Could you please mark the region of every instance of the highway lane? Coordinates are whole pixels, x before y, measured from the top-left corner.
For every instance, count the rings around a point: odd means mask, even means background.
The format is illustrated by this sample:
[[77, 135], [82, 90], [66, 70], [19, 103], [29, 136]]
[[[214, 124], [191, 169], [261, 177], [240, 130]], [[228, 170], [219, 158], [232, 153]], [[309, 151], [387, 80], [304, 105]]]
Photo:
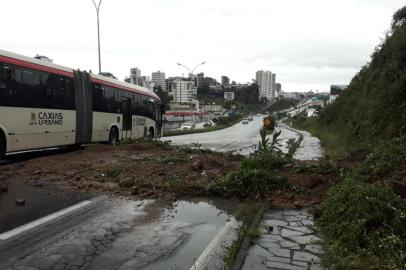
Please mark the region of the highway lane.
[[[263, 115], [257, 115], [247, 124], [243, 124], [241, 122], [228, 128], [211, 132], [190, 134], [186, 135], [165, 137], [161, 140], [166, 141], [171, 141], [172, 144], [177, 145], [185, 145], [200, 144], [202, 148], [222, 152], [227, 152], [244, 155], [249, 155], [255, 150], [261, 138], [259, 132], [262, 127]], [[300, 146], [295, 153], [294, 158], [300, 160], [317, 160], [321, 158], [323, 154], [319, 139], [306, 132], [293, 129], [278, 121], [275, 130], [280, 132], [278, 147], [284, 153], [288, 152], [287, 145], [288, 140], [293, 139], [298, 139], [301, 133], [303, 135], [303, 140]], [[268, 138], [273, 137], [270, 134]]]

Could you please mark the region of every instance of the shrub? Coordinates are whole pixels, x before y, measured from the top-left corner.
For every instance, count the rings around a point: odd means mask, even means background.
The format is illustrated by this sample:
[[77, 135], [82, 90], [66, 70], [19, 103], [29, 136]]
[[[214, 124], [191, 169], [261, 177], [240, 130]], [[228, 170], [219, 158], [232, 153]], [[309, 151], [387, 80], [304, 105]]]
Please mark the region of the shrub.
[[115, 179], [119, 177], [117, 176], [120, 176], [121, 172], [121, 170], [117, 168], [110, 168], [112, 169], [108, 169], [105, 173], [105, 174], [107, 177]]
[[370, 153], [357, 171], [358, 176], [364, 180], [370, 182], [382, 178], [388, 179], [392, 175], [398, 173], [402, 168], [402, 162], [406, 161], [406, 138], [396, 138], [387, 143], [378, 146]]
[[294, 161], [282, 153], [274, 151], [264, 151], [259, 154], [252, 157], [246, 159], [241, 162], [241, 168], [244, 169], [278, 169], [283, 167], [284, 166], [293, 162]]
[[277, 176], [275, 172], [263, 169], [248, 169], [240, 168], [237, 170], [232, 172], [227, 175], [218, 183], [217, 187], [217, 191], [222, 194], [236, 196], [242, 198], [247, 198], [258, 199], [262, 197], [270, 191], [274, 189], [280, 189], [288, 191], [295, 190], [294, 186], [281, 177]]
[[406, 206], [393, 193], [387, 186], [375, 186], [353, 179], [347, 179], [331, 190], [322, 208], [322, 214], [319, 221], [323, 228], [329, 240], [328, 247], [328, 254], [331, 260], [332, 269], [400, 269], [406, 261]]

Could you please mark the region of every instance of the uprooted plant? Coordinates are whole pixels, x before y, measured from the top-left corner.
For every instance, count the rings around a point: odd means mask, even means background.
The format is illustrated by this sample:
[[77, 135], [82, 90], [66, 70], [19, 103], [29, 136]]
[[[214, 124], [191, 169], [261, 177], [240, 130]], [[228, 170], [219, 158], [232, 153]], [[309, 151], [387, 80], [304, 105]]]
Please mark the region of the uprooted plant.
[[278, 171], [287, 165], [293, 162], [291, 158], [280, 151], [277, 146], [281, 132], [275, 132], [272, 137], [272, 141], [266, 137], [268, 128], [273, 128], [270, 118], [264, 119], [264, 127], [260, 130], [261, 140], [259, 143], [259, 149], [249, 157], [240, 162], [240, 167], [236, 170], [229, 173], [218, 182], [215, 188], [216, 192], [228, 196], [233, 196], [241, 198], [260, 199], [264, 199], [269, 192], [273, 190], [279, 190], [291, 192], [300, 192], [301, 190], [280, 176], [279, 177]]

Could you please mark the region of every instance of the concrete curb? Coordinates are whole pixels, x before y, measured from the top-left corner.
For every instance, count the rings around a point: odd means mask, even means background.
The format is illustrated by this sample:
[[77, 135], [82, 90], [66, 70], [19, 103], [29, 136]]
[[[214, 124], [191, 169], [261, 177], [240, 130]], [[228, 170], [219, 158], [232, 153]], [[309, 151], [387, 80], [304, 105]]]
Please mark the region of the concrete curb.
[[218, 247], [222, 244], [226, 237], [226, 236], [230, 234], [230, 231], [234, 230], [237, 225], [237, 221], [228, 221], [223, 227], [217, 234], [202, 253], [199, 258], [195, 261], [194, 265], [189, 269], [192, 270], [203, 270], [207, 269], [207, 266], [214, 254]]
[[[90, 215], [95, 213], [100, 210], [98, 206], [106, 200], [107, 196], [100, 196], [91, 199], [89, 203], [76, 204], [77, 206], [73, 208], [69, 207], [57, 212], [62, 213], [63, 214], [57, 215], [51, 219], [43, 219], [53, 214], [51, 214], [42, 218], [44, 222], [37, 222], [39, 219], [30, 223], [37, 226], [25, 227], [27, 224], [12, 230], [4, 233], [5, 240], [0, 240], [0, 268], [3, 269], [7, 268], [7, 264], [13, 263], [8, 261], [12, 254], [18, 254], [20, 257], [26, 255], [28, 248], [21, 251], [21, 246], [29, 246], [46, 244], [48, 242], [52, 242], [54, 236], [60, 233], [57, 227], [63, 226], [69, 229], [64, 232], [68, 233], [72, 230], [74, 230], [77, 223], [85, 219]], [[70, 208], [73, 211], [60, 212]], [[2, 265], [2, 261], [6, 263], [6, 265]], [[83, 217], [78, 220], [77, 217]]]
[[[245, 236], [239, 251], [238, 252], [235, 261], [233, 265], [232, 270], [240, 270], [245, 260], [245, 258], [248, 252], [252, 238], [247, 235], [245, 235]], [[264, 210], [263, 206], [262, 208], [261, 206], [257, 214], [251, 224], [249, 228], [249, 229], [253, 229], [257, 227], [258, 225], [262, 220]]]

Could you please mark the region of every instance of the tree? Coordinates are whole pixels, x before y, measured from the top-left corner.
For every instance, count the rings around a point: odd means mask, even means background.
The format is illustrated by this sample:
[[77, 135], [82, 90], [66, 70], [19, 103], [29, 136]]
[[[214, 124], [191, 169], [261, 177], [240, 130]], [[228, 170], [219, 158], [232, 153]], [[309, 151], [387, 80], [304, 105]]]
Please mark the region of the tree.
[[394, 14], [392, 24], [392, 30], [398, 26], [402, 25], [406, 20], [406, 6], [400, 9]]
[[161, 86], [154, 87], [154, 92], [158, 95], [161, 100], [161, 102], [165, 107], [166, 110], [169, 110], [169, 102], [171, 101], [171, 97], [169, 96], [168, 92], [162, 90]]

